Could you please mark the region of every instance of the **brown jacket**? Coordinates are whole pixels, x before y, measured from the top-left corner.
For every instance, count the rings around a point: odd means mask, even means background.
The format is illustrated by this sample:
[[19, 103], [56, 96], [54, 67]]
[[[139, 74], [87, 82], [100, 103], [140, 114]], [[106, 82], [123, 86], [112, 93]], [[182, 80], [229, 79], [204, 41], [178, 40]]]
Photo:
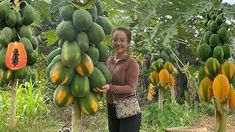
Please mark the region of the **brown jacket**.
[[114, 99], [124, 98], [134, 93], [138, 84], [139, 68], [139, 66], [137, 62], [134, 58], [129, 55], [127, 55], [116, 62], [114, 59], [110, 59], [107, 61], [107, 65], [112, 75], [112, 79], [111, 88], [107, 93], [107, 102], [108, 104], [112, 104], [114, 103]]

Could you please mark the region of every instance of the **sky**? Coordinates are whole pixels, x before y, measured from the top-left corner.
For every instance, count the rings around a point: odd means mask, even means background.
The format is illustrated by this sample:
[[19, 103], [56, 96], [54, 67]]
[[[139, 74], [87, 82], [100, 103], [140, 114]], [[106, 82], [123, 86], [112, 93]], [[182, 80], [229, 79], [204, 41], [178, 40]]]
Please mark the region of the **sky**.
[[235, 4], [235, 0], [223, 0], [223, 4], [225, 2], [227, 2], [231, 4]]

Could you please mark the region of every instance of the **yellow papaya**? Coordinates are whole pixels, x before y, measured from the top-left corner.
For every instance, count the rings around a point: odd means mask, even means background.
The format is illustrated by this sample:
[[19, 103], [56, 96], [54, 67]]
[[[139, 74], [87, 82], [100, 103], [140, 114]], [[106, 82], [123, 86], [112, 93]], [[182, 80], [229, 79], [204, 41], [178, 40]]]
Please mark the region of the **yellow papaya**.
[[206, 101], [210, 101], [213, 96], [212, 87], [212, 80], [208, 77], [204, 77], [201, 81], [199, 85], [199, 95], [202, 99], [202, 100]]
[[231, 109], [235, 107], [235, 91], [232, 86], [231, 88], [230, 86], [230, 91], [228, 101], [228, 108]]
[[227, 77], [230, 83], [231, 82], [232, 82], [234, 78], [235, 74], [235, 68], [234, 64], [230, 61], [227, 61], [222, 64], [221, 73]]
[[166, 86], [168, 83], [169, 82], [169, 78], [170, 74], [169, 73], [166, 69], [162, 69], [159, 73], [159, 81], [162, 86]]
[[222, 102], [226, 101], [227, 97], [228, 98], [229, 93], [230, 89], [229, 91], [230, 87], [229, 82], [226, 76], [222, 74], [218, 74], [215, 78], [213, 82], [212, 89], [213, 87], [213, 92], [214, 96], [218, 102]]

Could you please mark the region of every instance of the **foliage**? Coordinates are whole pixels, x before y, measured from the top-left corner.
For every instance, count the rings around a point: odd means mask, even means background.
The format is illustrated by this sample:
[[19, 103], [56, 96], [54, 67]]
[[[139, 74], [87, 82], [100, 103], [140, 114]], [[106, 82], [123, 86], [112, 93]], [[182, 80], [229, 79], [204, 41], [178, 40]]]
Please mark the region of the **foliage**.
[[50, 46], [54, 44], [56, 44], [54, 43], [58, 40], [58, 36], [56, 34], [56, 30], [54, 29], [50, 29], [52, 30], [49, 30], [45, 32], [43, 32], [43, 36], [47, 38], [47, 40], [46, 41], [48, 46]]
[[[25, 82], [24, 84], [20, 84], [17, 91], [17, 123], [20, 130], [28, 127], [25, 127], [30, 124], [34, 125], [38, 123], [36, 122], [39, 121], [43, 119], [48, 116], [50, 107], [49, 106], [49, 105], [45, 103], [44, 95], [42, 93], [41, 89], [36, 89], [32, 83], [33, 82]], [[0, 91], [0, 113], [4, 113], [0, 115], [1, 122], [0, 125], [1, 130], [3, 130], [7, 128], [7, 120], [9, 108], [11, 102], [10, 93], [4, 91]]]
[[[170, 127], [176, 127], [185, 126], [189, 124], [193, 121], [199, 117], [199, 113], [197, 113], [197, 109], [189, 106], [187, 103], [180, 105], [176, 103], [168, 103], [164, 105], [164, 109], [162, 110], [158, 109], [157, 103], [152, 103], [150, 104], [144, 108], [142, 119], [143, 119], [143, 123], [141, 124], [145, 124], [145, 125], [142, 125], [142, 129], [145, 130], [145, 129], [148, 130], [147, 128], [149, 127], [153, 129], [155, 131], [163, 131], [165, 128]], [[147, 124], [149, 125], [146, 126], [146, 125]], [[153, 127], [154, 125], [154, 129]]]

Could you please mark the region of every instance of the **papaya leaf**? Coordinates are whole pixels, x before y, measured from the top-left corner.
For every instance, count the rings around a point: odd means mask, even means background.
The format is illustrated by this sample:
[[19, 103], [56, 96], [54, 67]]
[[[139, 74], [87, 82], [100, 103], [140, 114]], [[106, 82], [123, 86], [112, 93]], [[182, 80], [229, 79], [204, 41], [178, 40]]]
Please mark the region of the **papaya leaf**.
[[40, 15], [42, 19], [47, 19], [45, 20], [51, 21], [51, 16], [49, 8], [49, 3], [47, 1], [43, 0], [39, 0], [37, 1], [33, 1], [32, 5], [37, 12], [38, 10], [38, 12]]
[[52, 30], [49, 30], [45, 32], [43, 32], [43, 34], [47, 40], [48, 44], [48, 46], [50, 46], [54, 44], [55, 44], [55, 43], [58, 39], [58, 37], [56, 33], [56, 30], [54, 29], [50, 29]]
[[96, 2], [96, 0], [87, 0], [83, 1], [79, 0], [81, 1], [73, 0], [75, 1], [71, 1], [71, 4], [78, 8], [81, 7], [82, 7], [86, 9], [86, 8], [90, 8], [94, 6]]
[[49, 4], [50, 4], [49, 7], [50, 5], [50, 9], [52, 13], [54, 13], [58, 11], [59, 11], [59, 9], [67, 2], [64, 0], [51, 0]]

